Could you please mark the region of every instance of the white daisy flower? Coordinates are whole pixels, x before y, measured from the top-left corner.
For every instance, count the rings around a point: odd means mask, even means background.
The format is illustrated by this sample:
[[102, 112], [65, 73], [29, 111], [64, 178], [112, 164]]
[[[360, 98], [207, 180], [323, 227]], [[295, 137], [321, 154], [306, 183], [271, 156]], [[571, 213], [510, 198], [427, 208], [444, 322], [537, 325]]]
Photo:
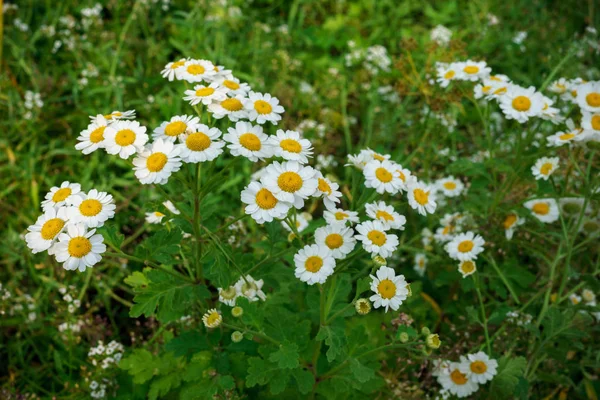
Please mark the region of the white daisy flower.
[[353, 166], [362, 171], [369, 161], [373, 160], [372, 156], [369, 152], [365, 150], [361, 150], [360, 154], [354, 155], [348, 155], [348, 164], [345, 164], [345, 166]]
[[460, 261], [472, 260], [477, 259], [477, 255], [484, 251], [485, 240], [481, 236], [469, 231], [468, 232], [457, 234], [451, 241], [445, 245], [445, 249], [451, 258]]
[[579, 141], [583, 138], [584, 134], [584, 130], [575, 126], [574, 122], [570, 119], [566, 121], [567, 130], [558, 132], [553, 135], [547, 137], [548, 145], [554, 147], [558, 147], [566, 143], [570, 145], [574, 142]]
[[348, 223], [351, 225], [359, 222], [358, 212], [340, 209], [328, 209], [323, 211], [323, 216], [328, 225], [337, 224], [344, 224]]
[[373, 219], [379, 221], [383, 224], [386, 229], [395, 229], [404, 230], [404, 226], [406, 222], [406, 218], [404, 216], [397, 213], [392, 206], [388, 205], [382, 201], [378, 201], [380, 202], [368, 203], [365, 205], [365, 209], [368, 216]]
[[578, 295], [573, 293], [569, 297], [570, 302], [571, 300], [572, 305], [577, 305], [581, 303], [582, 298]]
[[203, 323], [207, 328], [212, 329], [217, 327], [221, 324], [223, 319], [221, 315], [215, 308], [209, 310], [203, 315], [202, 319]]
[[580, 84], [577, 89], [576, 101], [582, 111], [595, 112], [600, 112], [600, 81], [593, 81]]
[[[124, 111], [124, 112], [115, 110], [109, 114], [101, 116], [108, 121], [113, 122], [121, 120], [128, 120], [135, 119], [136, 115], [136, 111], [132, 110]], [[99, 122], [98, 121], [100, 114], [95, 116], [90, 116], [91, 123]]]
[[408, 183], [408, 200], [410, 207], [418, 211], [418, 213], [425, 216], [428, 213], [434, 213], [437, 206], [435, 199], [435, 194], [429, 186], [423, 183], [416, 181]]
[[376, 220], [374, 221], [367, 221], [357, 225], [356, 229], [359, 234], [355, 236], [356, 239], [361, 241], [364, 249], [373, 255], [379, 255], [382, 257], [386, 258], [392, 255], [397, 248], [399, 243], [398, 238], [396, 235], [386, 233], [386, 228], [380, 221]]
[[511, 213], [504, 219], [503, 226], [505, 230], [505, 235], [508, 240], [511, 240], [514, 234], [515, 228], [525, 223], [525, 219], [521, 217], [515, 213]]
[[386, 313], [390, 308], [395, 311], [398, 310], [403, 301], [406, 300], [409, 294], [408, 285], [403, 275], [395, 275], [394, 269], [382, 265], [376, 272], [375, 276], [370, 274], [372, 280], [370, 288], [375, 294], [368, 299], [373, 302], [374, 308], [384, 307]]
[[500, 107], [507, 119], [514, 119], [522, 124], [532, 117], [539, 116], [542, 112], [544, 104], [542, 93], [536, 92], [535, 87], [524, 88], [513, 84], [508, 90], [500, 99]]
[[267, 135], [263, 133], [263, 128], [259, 125], [254, 126], [248, 122], [237, 122], [235, 126], [228, 128], [228, 133], [223, 135], [223, 139], [230, 144], [227, 146], [233, 156], [242, 156], [248, 158], [250, 161], [255, 162], [269, 158], [273, 156], [273, 150]]
[[96, 230], [92, 229], [88, 231], [85, 224], [68, 224], [65, 232], [59, 234], [57, 243], [53, 246], [52, 250], [57, 262], [63, 263], [63, 268], [67, 270], [78, 270], [83, 273], [87, 267], [92, 267], [102, 259], [101, 254], [107, 251], [101, 234], [95, 234]]
[[227, 98], [227, 89], [222, 87], [216, 82], [211, 82], [208, 86], [204, 85], [195, 85], [193, 90], [187, 90], [183, 93], [186, 95], [182, 99], [189, 102], [193, 106], [201, 103], [207, 106], [215, 102], [221, 102]]
[[179, 216], [180, 212], [170, 200], [167, 200], [162, 203], [165, 208], [166, 208], [172, 213]]
[[596, 134], [600, 134], [600, 110], [594, 113], [582, 110], [582, 118], [581, 123], [583, 130], [590, 131]]
[[170, 141], [166, 141], [162, 139], [157, 139], [134, 158], [133, 162], [135, 174], [142, 184], [160, 184], [162, 185], [167, 183], [172, 173], [179, 171], [182, 164], [182, 160], [179, 155], [181, 150], [179, 146]]
[[425, 254], [423, 253], [419, 253], [415, 255], [413, 268], [416, 273], [420, 276], [423, 277], [425, 274], [426, 269], [427, 265], [427, 258]]
[[247, 96], [251, 89], [247, 83], [243, 83], [237, 78], [233, 77], [225, 78], [222, 77], [213, 81], [219, 84], [225, 89], [228, 96], [234, 96], [241, 95], [245, 97]]
[[548, 86], [548, 90], [553, 93], [555, 93], [561, 95], [567, 92], [568, 90], [569, 83], [568, 82], [565, 78], [559, 78], [558, 80], [554, 81]]
[[336, 263], [331, 253], [327, 247], [323, 247], [316, 245], [308, 245], [298, 251], [294, 256], [295, 270], [295, 276], [302, 281], [310, 285], [317, 283], [323, 284], [331, 274], [333, 274]]
[[264, 94], [250, 91], [247, 98], [244, 102], [244, 107], [248, 115], [248, 119], [262, 125], [268, 121], [275, 125], [281, 120], [281, 114], [285, 111], [283, 107], [279, 105], [279, 101], [276, 97], [272, 97], [269, 93]]
[[436, 181], [435, 184], [436, 188], [441, 192], [447, 197], [456, 197], [460, 195], [464, 189], [464, 184], [458, 179], [453, 176], [448, 176], [450, 177], [443, 178]]
[[318, 181], [315, 176], [316, 172], [311, 166], [303, 166], [297, 162], [293, 161], [289, 161], [282, 163], [276, 161], [266, 167], [267, 170], [265, 176], [260, 180], [263, 184], [278, 200], [290, 203], [300, 210], [304, 205], [304, 200], [308, 198], [314, 194], [318, 185]]
[[41, 204], [43, 211], [46, 211], [51, 208], [59, 208], [59, 207], [72, 204], [74, 200], [83, 196], [81, 192], [81, 185], [77, 183], [71, 183], [67, 181], [63, 181], [60, 187], [52, 187], [49, 192], [45, 196], [45, 200]]
[[127, 159], [132, 155], [141, 150], [148, 141], [148, 136], [146, 133], [146, 127], [141, 125], [136, 121], [118, 121], [106, 127], [104, 134], [104, 146], [108, 154], [116, 155], [117, 153], [123, 159]]
[[439, 243], [444, 243], [448, 242], [454, 238], [454, 235], [457, 227], [451, 224], [447, 224], [449, 225], [443, 225], [437, 229], [434, 235], [434, 239]]
[[34, 254], [50, 249], [55, 242], [58, 236], [64, 229], [68, 221], [67, 208], [65, 207], [56, 208], [52, 207], [46, 210], [42, 215], [38, 217], [35, 223], [27, 228], [28, 232], [25, 236], [25, 241]]
[[564, 121], [564, 117], [560, 113], [560, 109], [553, 107], [554, 101], [549, 98], [542, 95], [543, 105], [540, 117], [545, 120], [552, 122], [554, 124], [558, 124]]
[[264, 283], [263, 279], [257, 280], [250, 276], [251, 275], [246, 275], [244, 280], [243, 276], [236, 282], [235, 287], [237, 292], [242, 296], [246, 297], [249, 301], [253, 302], [261, 300], [264, 301], [266, 300], [266, 294], [262, 290]]
[[498, 362], [494, 359], [491, 359], [488, 355], [481, 351], [474, 354], [469, 354], [465, 357], [461, 355], [460, 360], [460, 366], [459, 368], [462, 373], [467, 375], [469, 379], [479, 384], [484, 384], [492, 380], [497, 373]]
[[179, 138], [180, 142], [179, 146], [181, 160], [186, 163], [194, 163], [211, 161], [218, 157], [223, 152], [224, 142], [220, 140], [221, 132], [218, 128], [209, 128], [207, 125], [199, 124], [194, 132], [189, 133]]
[[470, 81], [475, 81], [482, 80], [490, 76], [491, 68], [490, 69], [484, 61], [479, 62], [468, 60], [464, 62], [457, 63], [459, 68], [458, 75], [458, 79]]
[[400, 179], [400, 175], [393, 163], [387, 160], [381, 161], [377, 160], [369, 161], [363, 170], [363, 172], [365, 179], [365, 187], [375, 189], [379, 194], [388, 193], [394, 194], [398, 193], [403, 185], [403, 181]]
[[176, 70], [184, 66], [187, 59], [183, 58], [182, 58], [177, 61], [171, 62], [165, 65], [164, 69], [161, 72], [161, 76], [164, 78], [169, 79], [167, 80], [172, 81], [176, 78]]
[[158, 211], [154, 211], [156, 212], [149, 212], [145, 214], [145, 219], [147, 223], [152, 224], [161, 224], [165, 216], [166, 215]]
[[220, 302], [229, 306], [234, 307], [236, 303], [237, 298], [241, 295], [240, 294], [236, 289], [235, 286], [229, 286], [227, 289], [219, 288], [218, 287], [219, 299]]
[[485, 79], [482, 84], [477, 84], [474, 88], [474, 96], [477, 100], [484, 97], [487, 100], [497, 99], [506, 94], [510, 85], [508, 82], [499, 81], [491, 79]]
[[273, 149], [274, 155], [289, 161], [296, 161], [302, 164], [308, 163], [308, 158], [313, 156], [313, 148], [310, 141], [302, 138], [298, 132], [290, 130], [284, 131], [280, 129], [275, 134], [268, 139]]
[[470, 275], [476, 272], [477, 268], [476, 269], [476, 264], [474, 261], [470, 260], [465, 260], [460, 262], [458, 266], [458, 270], [461, 274], [463, 278], [465, 278]]
[[278, 200], [269, 189], [268, 189], [261, 183], [254, 181], [249, 184], [241, 193], [241, 201], [248, 206], [245, 207], [245, 213], [250, 215], [257, 223], [262, 224], [265, 222], [271, 222], [275, 218], [280, 219], [286, 217], [292, 205], [291, 203]]
[[76, 149], [82, 151], [83, 154], [89, 154], [100, 148], [103, 148], [104, 138], [104, 132], [109, 122], [101, 115], [97, 115], [95, 122], [90, 123], [85, 130], [83, 130], [77, 138], [78, 142], [75, 146]]
[[458, 65], [455, 64], [457, 63], [453, 63], [449, 65], [439, 65], [436, 69], [437, 77], [436, 81], [440, 84], [440, 87], [445, 88], [454, 80], [458, 77]]
[[336, 209], [336, 203], [340, 203], [340, 198], [342, 197], [342, 193], [338, 190], [340, 185], [323, 176], [323, 174], [319, 171], [317, 171], [316, 175], [318, 183], [317, 189], [314, 194], [315, 197], [319, 197], [322, 196], [324, 204], [327, 209]]
[[225, 66], [219, 65], [215, 65], [214, 69], [215, 69], [216, 74], [211, 78], [211, 81], [216, 81], [224, 79], [232, 79], [233, 77], [232, 70], [228, 70]]
[[231, 121], [235, 122], [241, 119], [248, 119], [248, 114], [244, 107], [244, 101], [248, 100], [243, 96], [244, 95], [239, 94], [234, 97], [229, 97], [222, 101], [212, 102], [208, 107], [208, 111], [212, 113], [214, 118], [219, 119], [226, 117]]
[[542, 179], [547, 181], [550, 176], [558, 167], [559, 161], [559, 157], [543, 157], [538, 159], [534, 165], [531, 169], [532, 173], [536, 180]]
[[594, 292], [592, 290], [588, 289], [584, 289], [582, 292], [581, 296], [584, 302], [588, 305], [595, 305], [596, 301], [596, 296]]
[[204, 80], [209, 81], [216, 73], [214, 65], [212, 62], [205, 60], [187, 60], [184, 65], [176, 69], [176, 75], [177, 79], [186, 81], [191, 83], [200, 82]]
[[99, 192], [95, 189], [91, 189], [88, 193], [74, 199], [71, 207], [69, 207], [67, 212], [69, 217], [70, 223], [82, 223], [91, 228], [102, 227], [105, 221], [114, 217], [116, 207], [112, 195], [105, 192]]
[[587, 217], [584, 217], [579, 229], [579, 233], [580, 232], [590, 237], [595, 237], [600, 235], [600, 219]]
[[524, 203], [524, 206], [529, 209], [536, 218], [542, 222], [549, 223], [553, 223], [559, 219], [559, 209], [557, 203], [554, 199], [538, 199], [530, 200]]
[[583, 209], [585, 202], [585, 198], [577, 197], [565, 197], [558, 199], [559, 211], [563, 216], [573, 218], [578, 218], [582, 210], [583, 210], [585, 214], [590, 214], [593, 210], [589, 202], [586, 206], [584, 211]]
[[189, 132], [194, 131], [200, 123], [199, 117], [184, 115], [172, 117], [169, 121], [162, 122], [161, 125], [155, 128], [152, 135], [154, 140], [160, 139], [173, 142], [179, 137], [184, 135]]
[[334, 259], [343, 259], [355, 248], [356, 240], [353, 235], [353, 230], [341, 224], [337, 223], [338, 224], [329, 225], [315, 229], [315, 243], [320, 246], [328, 248]]
[[470, 380], [468, 376], [460, 371], [460, 363], [452, 362], [450, 365], [448, 374], [442, 374], [437, 378], [440, 385], [451, 393], [459, 398], [465, 398], [476, 392], [479, 388], [478, 384], [474, 381]]

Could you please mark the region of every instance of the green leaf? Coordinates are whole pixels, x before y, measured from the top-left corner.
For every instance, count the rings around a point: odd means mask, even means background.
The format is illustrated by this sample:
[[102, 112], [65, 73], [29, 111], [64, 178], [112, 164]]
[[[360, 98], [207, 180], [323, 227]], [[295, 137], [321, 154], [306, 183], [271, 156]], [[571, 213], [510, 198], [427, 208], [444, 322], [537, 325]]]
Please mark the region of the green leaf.
[[235, 381], [233, 377], [229, 375], [225, 375], [223, 376], [219, 376], [217, 382], [218, 385], [221, 389], [226, 390], [230, 390], [235, 388]]
[[165, 346], [165, 350], [173, 353], [175, 357], [186, 356], [191, 357], [192, 355], [204, 350], [208, 350], [209, 348], [208, 342], [206, 336], [196, 331], [187, 331], [169, 341]]
[[321, 327], [316, 337], [316, 340], [325, 340], [325, 344], [330, 347], [329, 348], [326, 353], [328, 361], [331, 362], [344, 353], [344, 347], [346, 343], [345, 332], [344, 326], [342, 322], [342, 325], [338, 324], [334, 324]]
[[154, 375], [155, 369], [154, 358], [150, 352], [144, 349], [135, 349], [133, 353], [125, 357], [120, 361], [119, 366], [120, 369], [126, 370], [134, 377], [133, 382], [137, 384], [142, 384], [151, 379]]
[[149, 281], [146, 277], [143, 272], [138, 271], [134, 271], [133, 273], [124, 279], [124, 282], [130, 286], [134, 288], [139, 288], [143, 289], [143, 288], [147, 287], [150, 282]]
[[311, 392], [315, 382], [313, 374], [306, 370], [299, 368], [292, 371], [292, 375], [295, 379], [299, 389], [300, 393], [305, 394]]
[[136, 250], [136, 256], [146, 260], [154, 260], [164, 264], [172, 264], [175, 262], [174, 255], [178, 253], [183, 235], [181, 229], [173, 229], [170, 231], [164, 228], [146, 239]]
[[364, 383], [374, 378], [375, 376], [375, 371], [361, 363], [356, 358], [352, 358], [349, 363], [350, 369], [353, 375], [360, 383]]
[[278, 349], [278, 350], [270, 354], [269, 359], [271, 361], [278, 364], [279, 367], [283, 369], [291, 369], [299, 367], [299, 360], [298, 345], [285, 341]]
[[124, 240], [124, 235], [119, 232], [117, 227], [112, 224], [109, 224], [104, 226], [102, 230], [102, 234], [106, 243], [109, 244], [118, 249], [120, 248]]
[[527, 365], [527, 360], [523, 357], [518, 357], [511, 359], [505, 356], [498, 361], [498, 374], [493, 378], [489, 393], [493, 393], [500, 399], [506, 399], [512, 397], [518, 384], [520, 379], [523, 379], [524, 372]]

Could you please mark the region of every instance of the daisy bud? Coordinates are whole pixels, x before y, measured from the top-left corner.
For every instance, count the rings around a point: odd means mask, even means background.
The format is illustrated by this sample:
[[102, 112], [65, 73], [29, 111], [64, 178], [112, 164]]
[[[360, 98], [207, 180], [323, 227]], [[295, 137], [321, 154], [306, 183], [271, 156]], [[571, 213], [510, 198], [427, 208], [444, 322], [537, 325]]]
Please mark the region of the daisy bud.
[[412, 296], [412, 292], [411, 285], [410, 283], [407, 283], [406, 288], [408, 290], [408, 294], [407, 297], [411, 297]]
[[440, 340], [438, 335], [436, 334], [429, 334], [426, 339], [426, 346], [432, 349], [437, 349], [439, 348], [441, 344], [441, 340]]
[[430, 329], [426, 327], [423, 327], [421, 330], [421, 334], [425, 336], [427, 336], [431, 334]]
[[219, 312], [215, 309], [210, 309], [203, 315], [202, 320], [205, 326], [208, 328], [212, 329], [217, 327], [221, 324], [222, 320], [222, 317]]
[[372, 257], [372, 259], [375, 264], [379, 266], [386, 266], [387, 264], [387, 262], [385, 258], [379, 255], [376, 255]]
[[231, 336], [231, 340], [235, 343], [238, 343], [242, 341], [244, 337], [242, 332], [238, 331], [234, 331]]
[[370, 301], [364, 298], [361, 298], [357, 300], [355, 304], [355, 308], [358, 314], [363, 315], [364, 315], [368, 314], [371, 310], [371, 305]]
[[232, 309], [232, 315], [237, 318], [241, 317], [243, 314], [243, 308], [238, 306], [237, 306]]
[[407, 332], [403, 332], [399, 334], [399, 339], [401, 343], [405, 343], [409, 341], [409, 336]]

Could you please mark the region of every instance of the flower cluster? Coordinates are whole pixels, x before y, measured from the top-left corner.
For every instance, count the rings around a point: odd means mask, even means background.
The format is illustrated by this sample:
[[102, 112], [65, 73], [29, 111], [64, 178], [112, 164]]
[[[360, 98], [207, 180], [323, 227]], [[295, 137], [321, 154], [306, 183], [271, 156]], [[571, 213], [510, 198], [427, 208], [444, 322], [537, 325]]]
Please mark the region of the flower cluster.
[[114, 340], [105, 345], [102, 340], [97, 343], [96, 347], [91, 347], [88, 353], [88, 357], [91, 364], [97, 369], [92, 373], [93, 378], [89, 384], [90, 396], [95, 399], [110, 398], [109, 391], [116, 389], [116, 382], [113, 371], [120, 361], [123, 356], [124, 350], [124, 346], [120, 343]]
[[469, 396], [477, 391], [480, 385], [484, 384], [492, 380], [497, 373], [498, 363], [495, 359], [491, 359], [488, 355], [481, 351], [465, 356], [461, 356], [459, 362], [454, 362], [443, 360], [437, 361], [433, 374], [437, 378], [438, 382], [442, 387], [442, 395], [446, 397], [448, 392], [460, 398], [464, 398]]

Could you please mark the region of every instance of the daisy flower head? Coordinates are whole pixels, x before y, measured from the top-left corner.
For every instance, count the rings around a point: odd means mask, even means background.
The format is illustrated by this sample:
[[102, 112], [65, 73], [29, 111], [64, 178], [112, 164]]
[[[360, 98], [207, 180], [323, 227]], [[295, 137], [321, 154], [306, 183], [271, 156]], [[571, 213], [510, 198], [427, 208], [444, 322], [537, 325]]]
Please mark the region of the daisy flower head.
[[280, 129], [276, 133], [276, 134], [270, 137], [269, 141], [273, 149], [275, 155], [289, 161], [296, 161], [302, 164], [308, 163], [308, 158], [313, 156], [313, 148], [310, 141], [302, 138], [298, 132], [290, 130], [284, 131]]
[[597, 218], [585, 217], [582, 222], [580, 226], [579, 231], [589, 237], [596, 237], [600, 235], [600, 219]]
[[81, 185], [77, 183], [71, 183], [67, 181], [63, 181], [60, 187], [52, 187], [49, 192], [45, 196], [45, 200], [41, 204], [43, 211], [46, 211], [51, 208], [58, 208], [67, 205], [71, 205], [75, 200], [84, 195], [81, 192]]
[[547, 223], [552, 223], [559, 219], [559, 210], [557, 202], [553, 199], [550, 198], [546, 199], [538, 199], [530, 200], [524, 203], [524, 206], [529, 209], [536, 218], [542, 222]]
[[219, 139], [221, 135], [221, 131], [217, 127], [210, 128], [206, 125], [200, 124], [195, 127], [195, 131], [190, 132], [184, 135], [179, 138], [180, 142], [178, 146], [180, 150], [179, 155], [184, 163], [195, 163], [211, 161], [218, 157], [223, 152], [224, 142]]
[[479, 62], [468, 60], [464, 62], [456, 63], [458, 68], [458, 73], [457, 79], [469, 81], [476, 81], [484, 79], [490, 76], [491, 68], [483, 61]]
[[211, 79], [211, 81], [217, 81], [222, 79], [229, 78], [229, 79], [233, 78], [232, 70], [226, 69], [226, 67], [221, 65], [216, 65], [214, 66], [215, 74]]
[[461, 355], [461, 360], [459, 369], [462, 373], [467, 375], [469, 379], [479, 384], [484, 384], [487, 382], [492, 380], [497, 373], [498, 362], [494, 359], [491, 359], [488, 355], [481, 351], [474, 354], [469, 354], [465, 357]]
[[221, 315], [215, 308], [209, 310], [203, 315], [202, 319], [203, 323], [207, 328], [212, 329], [217, 327], [221, 324], [223, 319]]
[[59, 234], [58, 238], [58, 242], [54, 245], [52, 250], [57, 262], [63, 263], [63, 268], [67, 270], [78, 270], [83, 273], [87, 267], [92, 267], [102, 259], [101, 254], [107, 251], [101, 234], [95, 234], [96, 230], [92, 229], [88, 231], [85, 224], [68, 224], [65, 232]]
[[157, 139], [134, 158], [133, 162], [135, 174], [142, 184], [160, 184], [162, 185], [167, 183], [172, 173], [179, 171], [182, 164], [180, 156], [181, 147], [170, 141], [165, 141], [162, 139]]
[[218, 288], [219, 297], [219, 301], [222, 303], [227, 305], [233, 307], [235, 306], [237, 297], [239, 297], [240, 293], [236, 290], [235, 286], [230, 286], [224, 289], [222, 288]]
[[266, 294], [262, 290], [264, 283], [263, 279], [255, 280], [251, 275], [247, 275], [239, 279], [234, 286], [239, 294], [239, 295], [243, 296], [253, 303], [260, 300], [265, 301], [266, 299]]
[[179, 59], [179, 60], [167, 63], [161, 72], [161, 76], [164, 78], [168, 79], [168, 81], [173, 81], [175, 78], [177, 74], [177, 70], [183, 67], [187, 59], [183, 58]]
[[352, 229], [341, 224], [334, 224], [332, 225], [326, 225], [315, 230], [315, 243], [320, 246], [328, 249], [334, 259], [343, 259], [355, 248], [356, 240], [354, 237]]
[[458, 179], [453, 176], [448, 176], [450, 177], [442, 178], [435, 182], [435, 185], [438, 191], [442, 193], [447, 197], [456, 197], [460, 195], [464, 189], [464, 184]]
[[416, 176], [412, 175], [411, 171], [403, 167], [400, 164], [394, 163], [397, 172], [398, 172], [400, 179], [402, 182], [400, 189], [401, 192], [405, 192], [408, 190], [408, 186], [409, 184], [417, 181], [417, 180]]
[[569, 83], [568, 82], [565, 78], [559, 78], [558, 80], [554, 81], [548, 86], [548, 90], [553, 93], [555, 93], [561, 95], [567, 92], [568, 90]]
[[348, 155], [348, 164], [345, 164], [345, 166], [353, 166], [359, 170], [363, 170], [369, 161], [373, 159], [372, 155], [369, 151], [365, 150], [361, 150], [358, 154], [354, 155]]
[[437, 378], [441, 386], [452, 394], [460, 398], [465, 398], [476, 392], [479, 388], [478, 383], [470, 379], [468, 375], [460, 371], [461, 364], [456, 362], [451, 362], [449, 368], [449, 374], [440, 374]]
[[556, 107], [552, 107], [554, 103], [554, 101], [546, 96], [542, 96], [543, 104], [542, 110], [540, 116], [542, 119], [550, 121], [554, 124], [558, 124], [564, 121], [564, 117], [560, 114], [560, 110]]
[[160, 139], [167, 141], [175, 142], [176, 139], [186, 134], [187, 132], [194, 131], [200, 123], [199, 117], [184, 115], [172, 117], [169, 121], [162, 122], [161, 125], [155, 128], [152, 135], [154, 140]]
[[511, 240], [514, 234], [515, 228], [525, 223], [525, 219], [521, 217], [515, 213], [508, 214], [503, 223], [503, 225], [505, 232], [506, 239]]
[[598, 135], [600, 134], [600, 111], [594, 112], [589, 112], [582, 109], [582, 119], [581, 123], [583, 130], [590, 131]]
[[477, 84], [474, 88], [474, 96], [477, 100], [484, 97], [487, 100], [497, 99], [504, 95], [508, 91], [509, 83], [500, 80], [496, 80], [489, 78], [491, 79], [485, 79], [482, 84]]
[[314, 196], [318, 197], [323, 196], [323, 200], [324, 204], [327, 209], [336, 209], [336, 203], [340, 203], [340, 198], [342, 197], [342, 193], [338, 190], [339, 188], [339, 184], [330, 180], [330, 179], [325, 177], [320, 171], [316, 171], [316, 176], [318, 184]]
[[270, 143], [269, 138], [263, 131], [262, 125], [252, 125], [251, 123], [241, 121], [236, 123], [235, 127], [228, 128], [228, 133], [223, 135], [223, 139], [229, 143], [227, 146], [233, 156], [242, 156], [248, 158], [250, 161], [255, 162], [269, 158], [273, 156], [273, 149]]
[[304, 200], [313, 195], [317, 189], [318, 185], [318, 181], [315, 176], [316, 172], [311, 166], [303, 166], [295, 161], [289, 161], [281, 163], [276, 161], [266, 167], [266, 173], [261, 180], [263, 184], [278, 200], [290, 203], [300, 210], [304, 205]]
[[546, 138], [548, 142], [548, 146], [554, 147], [558, 147], [564, 144], [568, 144], [570, 145], [574, 142], [581, 140], [583, 137], [584, 130], [575, 126], [574, 122], [570, 118], [566, 122], [567, 130], [558, 132]]
[[242, 83], [238, 78], [232, 77], [224, 78], [226, 77], [222, 77], [214, 80], [214, 82], [218, 83], [226, 92], [227, 96], [232, 96], [241, 95], [245, 97], [247, 96], [251, 89], [247, 83]]
[[436, 69], [437, 77], [436, 81], [440, 84], [440, 87], [445, 88], [454, 80], [456, 80], [459, 74], [458, 66], [455, 62], [450, 64], [444, 64], [438, 65]]
[[58, 208], [50, 207], [42, 215], [38, 217], [35, 223], [27, 228], [28, 232], [25, 236], [25, 241], [34, 254], [50, 249], [55, 242], [58, 236], [63, 230], [68, 222], [67, 207], [60, 207]]
[[89, 154], [103, 147], [104, 139], [104, 132], [109, 122], [102, 115], [98, 115], [93, 122], [90, 123], [85, 130], [83, 130], [77, 138], [78, 142], [75, 146], [76, 149], [82, 151], [83, 154]]
[[368, 314], [371, 310], [372, 307], [370, 301], [364, 298], [359, 298], [355, 303], [355, 308], [356, 312], [360, 315], [364, 315]]
[[248, 119], [262, 125], [268, 121], [275, 125], [281, 120], [281, 114], [285, 111], [283, 107], [279, 105], [279, 101], [276, 97], [272, 97], [269, 93], [264, 94], [252, 91], [248, 93], [248, 97], [244, 102], [244, 107], [248, 114]]
[[154, 211], [156, 212], [149, 212], [145, 214], [145, 220], [150, 224], [161, 224], [165, 216], [166, 215], [158, 211]]
[[295, 270], [295, 276], [302, 281], [310, 285], [317, 283], [323, 284], [331, 274], [333, 274], [336, 263], [334, 258], [328, 248], [313, 244], [315, 245], [308, 245], [298, 251], [294, 256]]
[[396, 275], [394, 269], [386, 266], [382, 266], [377, 270], [375, 275], [370, 275], [371, 279], [372, 279], [370, 288], [375, 294], [368, 299], [373, 303], [374, 308], [384, 307], [386, 313], [390, 308], [394, 311], [398, 310], [403, 301], [406, 300], [409, 294], [408, 285], [403, 275]]
[[212, 102], [208, 107], [208, 111], [211, 112], [214, 118], [219, 119], [226, 117], [232, 122], [236, 122], [242, 119], [248, 119], [248, 114], [244, 107], [244, 102], [246, 99], [243, 94], [238, 94], [233, 97], [228, 97], [221, 101]]
[[209, 81], [216, 73], [214, 65], [212, 62], [205, 60], [193, 60], [185, 61], [184, 65], [176, 69], [176, 75], [177, 79], [186, 81], [192, 83], [204, 81]]
[[592, 290], [588, 289], [584, 289], [581, 295], [584, 302], [589, 305], [594, 304], [595, 306], [596, 300], [596, 295]]
[[[121, 120], [128, 120], [135, 119], [136, 115], [136, 110], [119, 111], [115, 110], [110, 113], [102, 116], [103, 118], [110, 122], [113, 122]], [[100, 115], [92, 116], [89, 117], [92, 123], [97, 121]]]
[[576, 305], [580, 304], [582, 299], [581, 296], [578, 295], [574, 293], [569, 296], [569, 300], [570, 300], [572, 305]]
[[440, 243], [444, 243], [449, 241], [453, 239], [457, 227], [452, 224], [448, 224], [444, 225], [444, 223], [442, 226], [437, 229], [434, 235], [435, 240]]
[[361, 240], [364, 250], [374, 255], [379, 255], [382, 257], [386, 258], [392, 255], [397, 248], [399, 243], [397, 236], [386, 232], [386, 228], [381, 221], [376, 220], [374, 221], [367, 221], [357, 225], [356, 229], [359, 234], [355, 236], [357, 240]]
[[74, 199], [71, 207], [69, 207], [67, 212], [69, 217], [70, 223], [82, 223], [91, 228], [102, 227], [105, 221], [114, 217], [116, 207], [112, 195], [105, 192], [100, 192], [95, 189], [91, 189], [88, 193]]
[[593, 210], [593, 209], [588, 202], [584, 210], [585, 198], [581, 197], [564, 197], [558, 199], [559, 211], [562, 215], [568, 218], [578, 218], [582, 211], [586, 214], [590, 214]]
[[544, 102], [542, 94], [536, 91], [534, 87], [524, 88], [513, 84], [504, 95], [500, 99], [500, 107], [507, 119], [514, 119], [520, 123], [525, 123], [531, 117], [539, 116], [542, 112], [544, 106]]
[[213, 82], [208, 85], [195, 85], [193, 90], [185, 90], [183, 100], [189, 101], [190, 105], [194, 106], [200, 103], [207, 106], [215, 102], [221, 102], [227, 98], [227, 89], [223, 88], [217, 82]]
[[477, 255], [484, 251], [485, 240], [481, 236], [469, 231], [467, 232], [458, 234], [448, 243], [446, 244], [445, 249], [451, 258], [460, 261], [473, 260], [477, 258]]
[[461, 274], [463, 278], [465, 278], [470, 275], [471, 275], [476, 272], [477, 268], [476, 267], [476, 263], [472, 260], [465, 260], [460, 262], [458, 266], [458, 270]]
[[104, 132], [104, 146], [108, 154], [114, 155], [117, 154], [123, 159], [127, 159], [132, 155], [141, 150], [148, 141], [148, 136], [146, 133], [146, 127], [141, 125], [136, 121], [124, 121], [120, 120], [108, 126], [107, 127]]
[[534, 165], [531, 169], [532, 173], [537, 181], [541, 179], [548, 180], [550, 176], [558, 167], [559, 161], [559, 157], [543, 157], [538, 159]]
[[278, 219], [286, 217], [292, 205], [291, 203], [278, 200], [269, 189], [266, 188], [262, 183], [254, 181], [249, 184], [241, 193], [241, 201], [246, 204], [245, 213], [250, 215], [257, 223], [262, 224], [265, 222], [270, 222], [276, 218]]
[[363, 172], [365, 179], [365, 187], [375, 189], [377, 193], [382, 194], [386, 192], [389, 193], [394, 194], [398, 193], [403, 185], [403, 181], [401, 180], [400, 175], [393, 163], [387, 160], [381, 161], [377, 160], [369, 161], [363, 170]]
[[324, 218], [329, 225], [336, 224], [342, 224], [344, 225], [348, 223], [351, 225], [359, 222], [358, 212], [348, 210], [344, 210], [340, 208], [333, 208], [331, 209], [324, 210], [323, 215]]
[[410, 206], [414, 209], [418, 211], [418, 213], [424, 216], [428, 213], [434, 213], [437, 206], [435, 199], [435, 194], [429, 186], [421, 182], [413, 181], [408, 184], [408, 201]]
[[425, 274], [426, 269], [427, 265], [427, 258], [425, 254], [423, 253], [419, 253], [415, 255], [414, 260], [414, 265], [413, 269], [419, 276], [423, 277]]
[[397, 213], [392, 206], [388, 205], [382, 201], [372, 203], [368, 203], [365, 205], [365, 209], [368, 216], [373, 219], [381, 222], [386, 229], [395, 229], [404, 230], [404, 226], [406, 222], [406, 218], [404, 216]]
[[581, 110], [595, 113], [600, 111], [600, 81], [592, 81], [581, 84], [577, 87], [576, 101]]

